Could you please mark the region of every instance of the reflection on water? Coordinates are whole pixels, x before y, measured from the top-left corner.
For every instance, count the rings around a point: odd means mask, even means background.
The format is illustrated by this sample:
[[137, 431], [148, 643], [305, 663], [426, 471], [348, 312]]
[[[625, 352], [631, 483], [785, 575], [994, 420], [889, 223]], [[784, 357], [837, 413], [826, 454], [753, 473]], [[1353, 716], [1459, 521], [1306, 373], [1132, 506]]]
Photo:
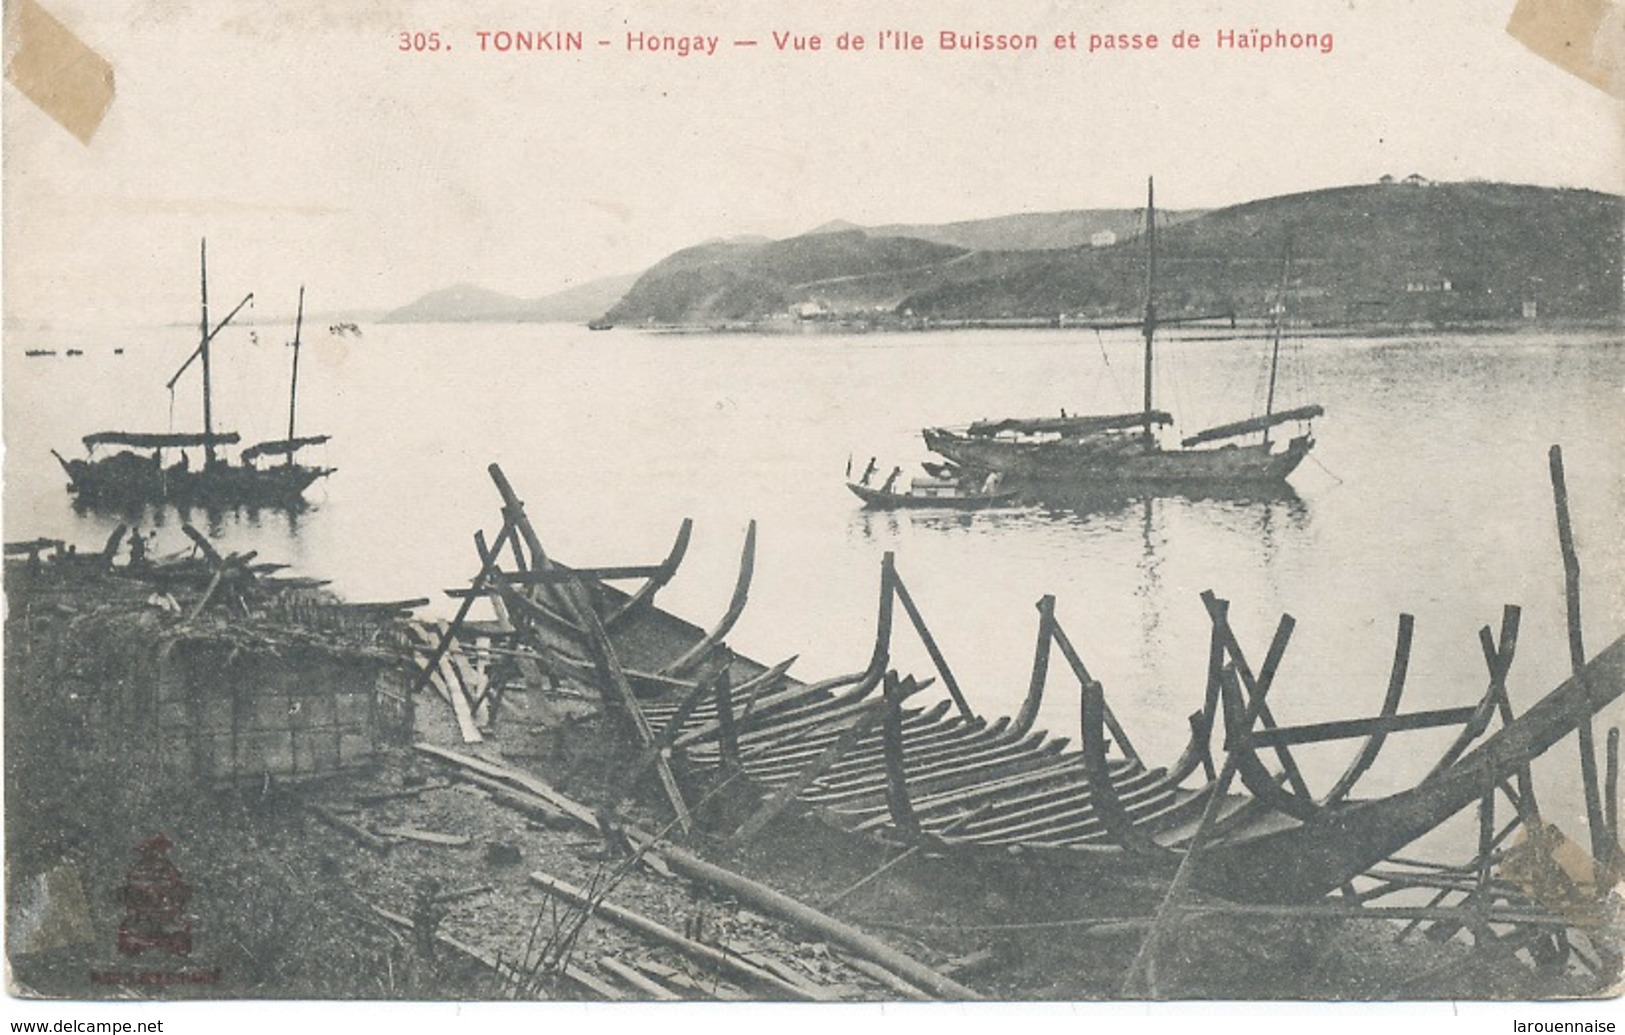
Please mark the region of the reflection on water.
[[190, 524], [216, 537], [236, 528], [279, 530], [291, 537], [297, 537], [301, 521], [315, 508], [307, 500], [295, 503], [223, 505], [182, 502], [152, 504], [90, 500], [73, 497], [70, 504], [74, 513], [90, 522], [115, 522], [130, 525], [145, 525], [159, 529]]

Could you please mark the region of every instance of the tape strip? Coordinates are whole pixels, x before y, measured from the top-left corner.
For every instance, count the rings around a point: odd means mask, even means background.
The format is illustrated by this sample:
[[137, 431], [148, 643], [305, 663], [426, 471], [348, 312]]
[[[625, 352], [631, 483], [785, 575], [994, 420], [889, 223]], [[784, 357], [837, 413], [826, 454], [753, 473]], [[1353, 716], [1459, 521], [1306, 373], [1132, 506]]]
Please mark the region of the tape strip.
[[1506, 27], [1507, 33], [1537, 54], [1564, 70], [1620, 98], [1625, 98], [1625, 6], [1606, 0], [1519, 0]]
[[88, 145], [115, 97], [114, 72], [109, 62], [85, 44], [35, 0], [10, 0], [6, 3], [8, 50], [5, 74], [8, 81], [84, 144]]

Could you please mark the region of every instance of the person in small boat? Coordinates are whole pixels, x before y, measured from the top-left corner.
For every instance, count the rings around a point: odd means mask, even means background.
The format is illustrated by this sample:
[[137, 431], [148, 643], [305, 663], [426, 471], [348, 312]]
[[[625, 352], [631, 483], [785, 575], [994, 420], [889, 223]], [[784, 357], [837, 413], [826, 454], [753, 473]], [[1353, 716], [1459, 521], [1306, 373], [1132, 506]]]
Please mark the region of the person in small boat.
[[881, 487], [880, 491], [884, 493], [892, 491], [895, 483], [903, 471], [900, 466], [895, 466], [893, 470], [887, 477]]
[[864, 471], [860, 480], [860, 484], [867, 486], [877, 468], [877, 461], [875, 457], [871, 457]]

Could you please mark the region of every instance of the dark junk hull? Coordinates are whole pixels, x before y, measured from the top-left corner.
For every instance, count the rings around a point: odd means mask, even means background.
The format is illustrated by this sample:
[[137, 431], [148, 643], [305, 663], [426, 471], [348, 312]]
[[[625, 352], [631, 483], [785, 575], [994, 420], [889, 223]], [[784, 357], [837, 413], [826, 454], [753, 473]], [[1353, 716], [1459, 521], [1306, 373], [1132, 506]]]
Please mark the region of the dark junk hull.
[[1284, 483], [1313, 447], [1314, 439], [1307, 434], [1292, 438], [1284, 449], [1274, 452], [1269, 444], [1229, 445], [1213, 448], [1166, 450], [1147, 442], [1143, 436], [1122, 436], [1105, 440], [1061, 439], [1046, 441], [1020, 441], [967, 435], [933, 427], [922, 431], [927, 448], [968, 469], [997, 471], [1026, 483], [1219, 487]]
[[204, 504], [293, 506], [302, 502], [304, 492], [317, 480], [332, 473], [332, 469], [295, 464], [260, 467], [222, 463], [206, 469], [191, 469], [173, 465], [166, 469], [154, 459], [131, 453], [121, 453], [98, 460], [59, 460], [70, 479], [69, 491], [82, 501], [118, 504], [137, 504], [157, 502], [183, 502]]

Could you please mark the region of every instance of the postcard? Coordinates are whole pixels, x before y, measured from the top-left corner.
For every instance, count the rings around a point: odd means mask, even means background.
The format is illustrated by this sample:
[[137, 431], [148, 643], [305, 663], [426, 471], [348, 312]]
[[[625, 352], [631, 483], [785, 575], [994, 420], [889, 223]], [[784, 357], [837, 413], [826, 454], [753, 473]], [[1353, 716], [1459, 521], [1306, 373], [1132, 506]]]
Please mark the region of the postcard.
[[816, 3], [765, 5], [398, 0], [14, 0], [5, 22], [3, 348], [7, 996], [20, 1017], [65, 1024], [300, 1023], [533, 1024], [513, 1003], [706, 1003], [694, 1023], [780, 1023], [759, 1004], [997, 1004], [1042, 1026], [1061, 1002], [1172, 1018], [1243, 1002], [1329, 1011], [1474, 1004], [1496, 1023], [1616, 1024], [1622, 962], [1619, 728], [1625, 721], [1624, 387], [1625, 9], [1604, 0]]

